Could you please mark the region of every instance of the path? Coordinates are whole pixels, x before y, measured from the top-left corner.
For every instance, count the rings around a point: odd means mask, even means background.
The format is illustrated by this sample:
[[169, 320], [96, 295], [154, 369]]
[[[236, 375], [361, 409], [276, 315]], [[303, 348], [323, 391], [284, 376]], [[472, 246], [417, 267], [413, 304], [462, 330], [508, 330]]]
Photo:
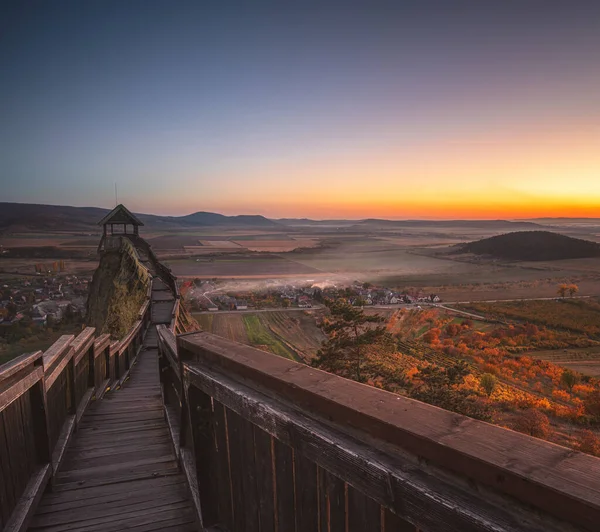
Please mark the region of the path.
[[164, 414], [160, 390], [156, 325], [170, 322], [174, 299], [166, 284], [158, 278], [154, 278], [152, 293], [152, 323], [145, 336], [144, 343], [128, 379], [121, 389], [111, 391], [102, 400], [92, 404], [83, 417], [56, 478], [56, 483], [51, 492], [46, 493], [38, 507], [29, 529], [33, 531], [56, 532], [62, 531], [85, 532], [128, 529], [137, 532], [161, 531], [184, 532], [198, 530], [186, 480], [177, 463]]

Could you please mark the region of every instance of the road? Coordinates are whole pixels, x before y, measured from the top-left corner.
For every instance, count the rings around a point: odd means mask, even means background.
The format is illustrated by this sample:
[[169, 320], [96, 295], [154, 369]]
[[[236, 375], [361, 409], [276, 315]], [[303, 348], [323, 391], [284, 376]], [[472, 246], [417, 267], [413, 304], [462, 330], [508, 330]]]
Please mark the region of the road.
[[[403, 309], [416, 309], [422, 307], [431, 307], [440, 308], [449, 311], [467, 316], [475, 319], [484, 320], [489, 319], [484, 316], [461, 310], [450, 307], [447, 305], [454, 305], [480, 303], [492, 303], [530, 301], [546, 301], [557, 300], [556, 296], [549, 298], [532, 298], [510, 299], [479, 300], [473, 301], [452, 301], [440, 303], [432, 303], [422, 302], [409, 304], [381, 305], [374, 305], [362, 307], [366, 308], [392, 310]], [[277, 312], [315, 310], [326, 308], [322, 305], [314, 305], [310, 308], [287, 307], [260, 309], [234, 310], [204, 311], [193, 312], [196, 314], [251, 313], [264, 312]], [[577, 296], [567, 299], [581, 299], [593, 297], [594, 296]], [[215, 292], [215, 291], [202, 293], [202, 296], [212, 302], [206, 294]]]

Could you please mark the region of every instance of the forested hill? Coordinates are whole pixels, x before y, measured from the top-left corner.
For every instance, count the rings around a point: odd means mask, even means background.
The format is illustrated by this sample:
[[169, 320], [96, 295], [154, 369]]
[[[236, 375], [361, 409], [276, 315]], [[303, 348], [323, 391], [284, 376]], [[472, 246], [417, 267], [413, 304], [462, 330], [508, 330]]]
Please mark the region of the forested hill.
[[596, 257], [600, 256], [600, 244], [585, 240], [574, 238], [548, 231], [523, 231], [504, 234], [465, 244], [460, 246], [460, 252], [491, 256], [504, 259], [528, 261], [540, 261]]

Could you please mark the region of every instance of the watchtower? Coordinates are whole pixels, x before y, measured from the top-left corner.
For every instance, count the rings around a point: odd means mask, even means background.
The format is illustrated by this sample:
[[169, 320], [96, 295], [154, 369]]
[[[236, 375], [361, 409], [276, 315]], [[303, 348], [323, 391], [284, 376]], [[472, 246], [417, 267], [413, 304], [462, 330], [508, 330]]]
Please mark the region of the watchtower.
[[[97, 224], [103, 226], [103, 235], [99, 247], [99, 251], [116, 248], [120, 246], [121, 237], [132, 235], [135, 239], [139, 234], [139, 227], [145, 225], [137, 217], [120, 203]], [[128, 232], [128, 225], [130, 227]]]

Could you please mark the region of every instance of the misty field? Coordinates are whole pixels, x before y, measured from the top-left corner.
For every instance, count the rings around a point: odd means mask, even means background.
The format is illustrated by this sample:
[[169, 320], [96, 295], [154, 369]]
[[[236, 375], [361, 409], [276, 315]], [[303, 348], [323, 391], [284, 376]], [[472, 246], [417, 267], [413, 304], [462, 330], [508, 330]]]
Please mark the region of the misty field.
[[168, 265], [176, 276], [189, 277], [218, 278], [244, 278], [295, 275], [308, 275], [319, 273], [315, 268], [275, 255], [238, 255], [223, 257], [219, 256], [212, 258], [203, 258], [198, 261], [194, 259], [176, 259], [167, 261]]

